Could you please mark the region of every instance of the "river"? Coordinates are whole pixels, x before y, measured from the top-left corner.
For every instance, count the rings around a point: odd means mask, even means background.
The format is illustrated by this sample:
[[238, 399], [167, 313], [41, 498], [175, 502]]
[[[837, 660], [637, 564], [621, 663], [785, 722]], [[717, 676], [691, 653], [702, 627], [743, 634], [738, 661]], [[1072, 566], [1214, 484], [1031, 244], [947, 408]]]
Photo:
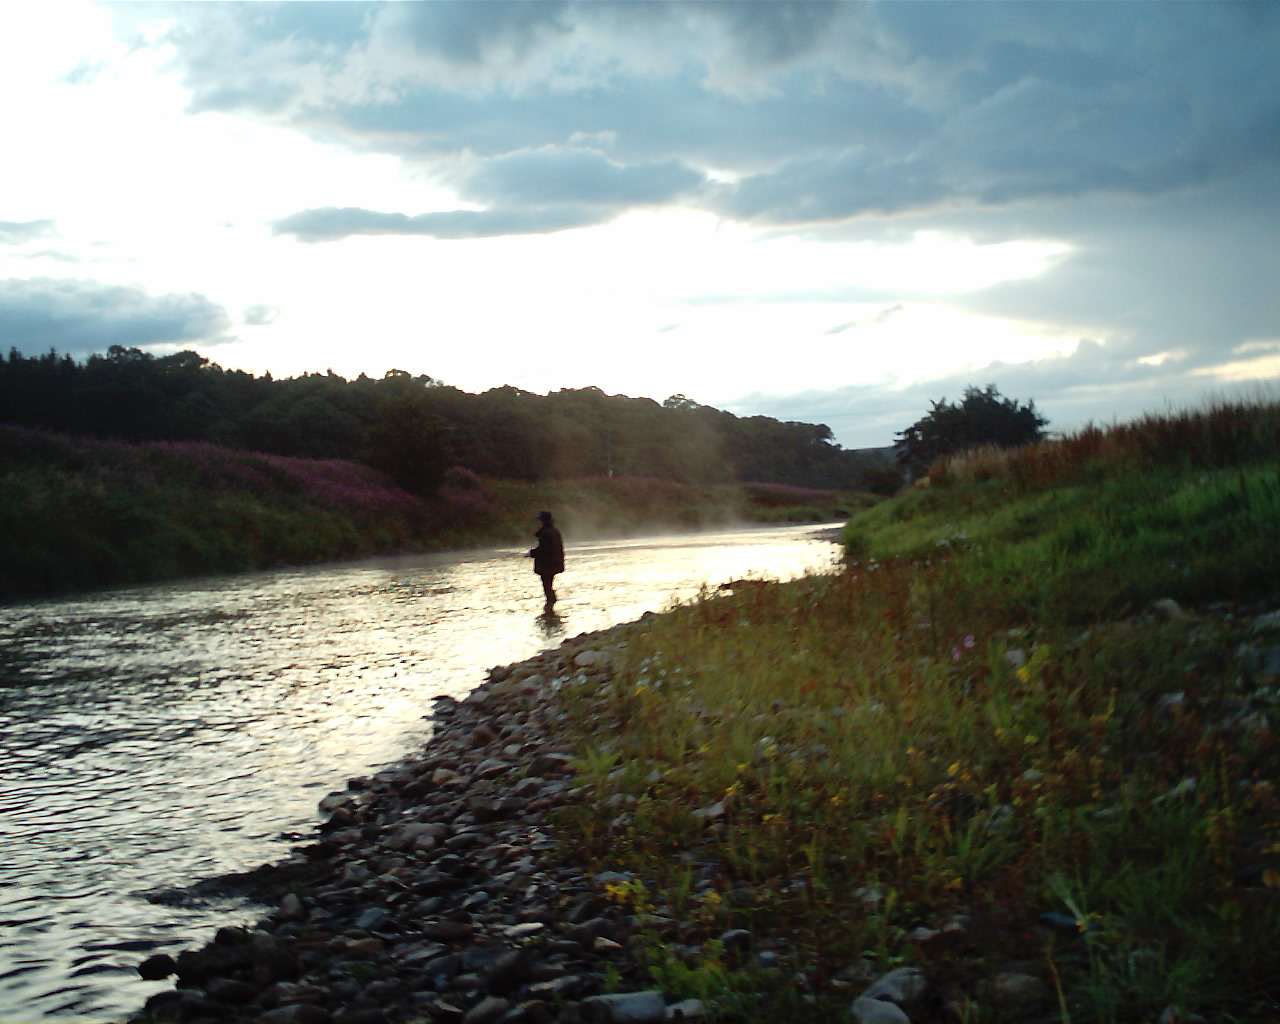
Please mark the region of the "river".
[[143, 982], [134, 967], [147, 956], [204, 943], [221, 924], [251, 922], [262, 910], [240, 902], [182, 895], [194, 881], [279, 859], [315, 827], [320, 797], [416, 748], [430, 735], [425, 716], [435, 695], [461, 696], [483, 680], [487, 667], [523, 659], [570, 636], [627, 621], [724, 581], [751, 575], [785, 579], [832, 566], [836, 551], [811, 525], [569, 545], [556, 617], [543, 616], [540, 586], [521, 550], [505, 549], [373, 560], [114, 590], [81, 597], [0, 607], [0, 1020], [122, 1019], [169, 982]]

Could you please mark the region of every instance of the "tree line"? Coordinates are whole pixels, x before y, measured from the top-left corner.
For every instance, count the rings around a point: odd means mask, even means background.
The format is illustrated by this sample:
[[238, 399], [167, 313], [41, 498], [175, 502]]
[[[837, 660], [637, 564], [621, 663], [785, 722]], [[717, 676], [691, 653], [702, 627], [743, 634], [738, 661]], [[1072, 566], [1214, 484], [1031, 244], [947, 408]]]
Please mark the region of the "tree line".
[[133, 348], [114, 346], [81, 361], [54, 352], [28, 357], [14, 349], [0, 360], [0, 422], [128, 441], [205, 441], [234, 448], [300, 457], [351, 459], [377, 467], [417, 494], [435, 490], [450, 467], [461, 466], [484, 476], [528, 480], [620, 475], [652, 477], [690, 483], [767, 482], [819, 488], [893, 488], [897, 477], [882, 453], [849, 451], [836, 444], [829, 426], [731, 414], [674, 394], [664, 402], [606, 394], [598, 388], [565, 389], [543, 396], [508, 386], [473, 395], [429, 377], [392, 369], [379, 379], [363, 375], [349, 380], [331, 371], [281, 379], [223, 368], [191, 350], [159, 356]]

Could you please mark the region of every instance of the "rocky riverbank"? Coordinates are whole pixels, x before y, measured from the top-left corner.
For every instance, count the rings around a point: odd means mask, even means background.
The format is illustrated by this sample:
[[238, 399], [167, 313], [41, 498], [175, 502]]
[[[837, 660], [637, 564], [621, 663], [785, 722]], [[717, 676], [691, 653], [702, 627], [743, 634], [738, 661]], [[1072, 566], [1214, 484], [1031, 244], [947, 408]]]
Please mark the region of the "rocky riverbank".
[[694, 1000], [668, 1005], [662, 993], [649, 987], [629, 949], [639, 926], [659, 930], [670, 921], [642, 921], [608, 893], [628, 876], [608, 872], [591, 875], [565, 863], [549, 822], [558, 808], [584, 796], [575, 779], [575, 753], [558, 736], [557, 693], [566, 687], [598, 687], [608, 682], [613, 651], [626, 644], [631, 625], [575, 639], [520, 665], [499, 668], [463, 701], [436, 699], [433, 738], [419, 755], [324, 798], [319, 838], [284, 862], [244, 877], [252, 894], [276, 907], [253, 928], [225, 928], [203, 949], [147, 959], [138, 969], [147, 978], [177, 974], [177, 989], [153, 995], [137, 1020], [208, 1019], [308, 1024], [375, 1024], [419, 1019], [477, 1024], [565, 1021], [633, 1022], [698, 1019], [703, 1009]]
[[[834, 733], [813, 744], [788, 725], [804, 713], [799, 689], [786, 701], [752, 685], [747, 672], [769, 660], [750, 650], [722, 692], [692, 680], [701, 658], [719, 673], [727, 655], [697, 648], [709, 641], [739, 652], [773, 628], [793, 679], [796, 654], [836, 635], [850, 607], [866, 607], [880, 574], [770, 587], [739, 580], [737, 597], [579, 637], [519, 665], [497, 668], [465, 701], [437, 700], [434, 737], [417, 756], [324, 798], [318, 840], [236, 882], [275, 909], [252, 928], [225, 928], [203, 949], [149, 959], [139, 969], [146, 978], [177, 975], [178, 987], [152, 997], [137, 1021], [210, 1019], [281, 1024], [396, 1024], [407, 1021], [645, 1024], [684, 1020], [851, 1020], [866, 1024], [985, 1019], [1048, 1021], [1111, 933], [1104, 915], [1083, 910], [1068, 893], [1065, 913], [1035, 891], [1016, 907], [985, 883], [941, 886], [943, 895], [890, 918], [898, 893], [930, 869], [930, 861], [908, 864], [900, 877], [854, 873], [838, 891], [801, 873], [760, 885], [732, 867], [730, 840], [778, 830], [781, 810], [752, 811], [751, 772], [818, 781], [838, 753], [842, 779], [875, 740], [875, 731], [846, 729], [853, 745], [845, 756]], [[1166, 599], [1141, 615], [1047, 644], [1017, 628], [994, 640], [991, 671], [1006, 694], [1021, 684], [1034, 699], [1051, 649], [1067, 666], [1123, 664], [1129, 691], [1108, 686], [1105, 719], [1090, 707], [1078, 728], [1056, 710], [1068, 754], [1036, 760], [1019, 750], [1010, 800], [985, 807], [956, 788], [967, 768], [956, 758], [928, 797], [963, 824], [971, 844], [1011, 848], [1036, 810], [1069, 785], [1075, 750], [1115, 717], [1130, 723], [1085, 764], [1100, 779], [1103, 755], [1118, 749], [1139, 767], [1153, 758], [1137, 744], [1154, 735], [1159, 759], [1189, 750], [1136, 798], [1092, 780], [1081, 827], [1114, 833], [1131, 813], [1174, 823], [1146, 871], [1157, 880], [1170, 843], [1195, 840], [1206, 771], [1195, 759], [1209, 737], [1237, 759], [1235, 846], [1218, 860], [1219, 884], [1249, 914], [1266, 914], [1276, 884], [1270, 720], [1280, 665], [1275, 607], [1224, 605], [1194, 613]], [[957, 713], [941, 675], [931, 690], [890, 688], [841, 712], [820, 708], [824, 721], [861, 713], [881, 723], [887, 702], [937, 694], [938, 708], [921, 707], [912, 738], [925, 734], [929, 716]], [[736, 729], [752, 751], [731, 767], [733, 783], [696, 786], [682, 765], [702, 758]], [[885, 927], [885, 949], [837, 946], [859, 927], [859, 916]], [[812, 637], [796, 638], [794, 608], [810, 623], [822, 607], [839, 612]], [[1159, 1020], [1198, 1020], [1183, 1002], [1160, 998]], [[948, 659], [949, 674], [973, 682], [963, 659], [970, 642], [963, 637]], [[837, 829], [848, 802], [823, 796], [826, 832]], [[1201, 881], [1192, 879], [1186, 896], [1169, 889], [1169, 905], [1199, 906]], [[1157, 666], [1150, 679], [1133, 678], [1136, 651]], [[1116, 843], [1129, 865], [1144, 850], [1125, 834]], [[805, 809], [806, 791], [794, 788], [777, 807]], [[1173, 657], [1183, 689], [1171, 692], [1164, 652]], [[673, 753], [654, 749], [684, 728]], [[1039, 738], [1021, 726], [1021, 747]]]

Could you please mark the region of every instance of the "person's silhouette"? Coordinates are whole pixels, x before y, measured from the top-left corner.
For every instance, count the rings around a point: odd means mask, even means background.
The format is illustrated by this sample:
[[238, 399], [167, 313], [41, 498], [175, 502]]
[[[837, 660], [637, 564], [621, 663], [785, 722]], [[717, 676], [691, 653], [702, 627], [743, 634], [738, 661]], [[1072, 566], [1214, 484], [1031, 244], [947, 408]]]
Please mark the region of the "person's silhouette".
[[535, 534], [538, 544], [528, 552], [528, 557], [534, 558], [534, 571], [541, 579], [547, 606], [553, 606], [557, 599], [553, 586], [554, 577], [564, 571], [564, 551], [561, 533], [554, 525], [551, 513], [547, 511], [540, 511], [536, 517], [542, 524]]

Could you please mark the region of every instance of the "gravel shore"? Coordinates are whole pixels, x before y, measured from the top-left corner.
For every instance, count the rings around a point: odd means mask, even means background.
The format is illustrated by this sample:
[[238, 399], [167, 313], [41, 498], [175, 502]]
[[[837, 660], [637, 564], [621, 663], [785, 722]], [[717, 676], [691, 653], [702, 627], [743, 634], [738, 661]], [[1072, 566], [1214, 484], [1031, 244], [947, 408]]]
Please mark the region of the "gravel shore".
[[289, 860], [240, 877], [252, 896], [276, 908], [251, 928], [224, 928], [202, 949], [150, 958], [138, 967], [145, 978], [177, 975], [177, 988], [151, 996], [137, 1021], [207, 1019], [285, 1024], [380, 1024], [411, 1020], [458, 1021], [466, 1024], [571, 1021], [639, 1022], [697, 1018], [701, 1008], [692, 1004], [668, 1006], [660, 993], [647, 989], [627, 949], [638, 920], [604, 895], [614, 873], [592, 876], [566, 864], [549, 822], [557, 808], [583, 795], [574, 785], [574, 752], [557, 736], [563, 716], [554, 697], [562, 687], [598, 686], [609, 678], [612, 653], [625, 643], [632, 624], [578, 637], [523, 663], [491, 670], [487, 681], [462, 701], [438, 697], [433, 713], [434, 735], [418, 754], [323, 799], [317, 841], [296, 850]]

